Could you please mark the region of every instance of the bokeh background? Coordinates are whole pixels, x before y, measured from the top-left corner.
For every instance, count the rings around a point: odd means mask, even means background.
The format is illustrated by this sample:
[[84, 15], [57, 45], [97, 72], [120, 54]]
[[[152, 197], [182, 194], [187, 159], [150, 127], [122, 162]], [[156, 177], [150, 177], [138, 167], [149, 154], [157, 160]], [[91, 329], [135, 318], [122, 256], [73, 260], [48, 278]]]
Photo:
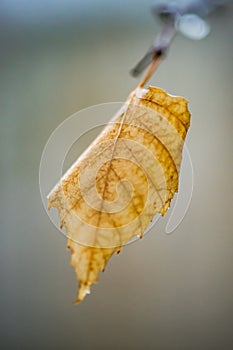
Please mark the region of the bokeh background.
[[70, 254], [66, 249], [66, 239], [52, 226], [40, 199], [38, 176], [40, 158], [45, 144], [52, 131], [70, 115], [85, 107], [105, 102], [123, 101], [138, 82], [127, 73], [152, 43], [159, 28], [159, 22], [155, 20], [150, 11], [153, 1], [129, 0], [96, 1], [92, 0], [34, 1], [0, 0], [0, 92], [1, 134], [0, 251], [1, 349], [165, 349], [230, 349], [233, 345], [233, 272], [232, 157], [233, 149], [232, 134], [233, 126], [232, 111], [233, 13], [231, 5], [225, 10], [219, 10], [208, 19], [213, 30], [203, 41], [192, 41], [177, 35], [167, 58], [151, 80], [151, 84], [160, 86], [173, 94], [182, 95], [189, 99], [192, 116], [192, 123], [187, 142], [194, 168], [194, 190], [189, 210], [179, 228], [170, 236], [164, 233], [166, 219], [160, 221], [142, 241], [126, 246], [120, 255], [112, 258], [98, 285], [93, 286], [91, 295], [79, 306], [72, 305], [76, 292], [75, 274], [69, 264]]

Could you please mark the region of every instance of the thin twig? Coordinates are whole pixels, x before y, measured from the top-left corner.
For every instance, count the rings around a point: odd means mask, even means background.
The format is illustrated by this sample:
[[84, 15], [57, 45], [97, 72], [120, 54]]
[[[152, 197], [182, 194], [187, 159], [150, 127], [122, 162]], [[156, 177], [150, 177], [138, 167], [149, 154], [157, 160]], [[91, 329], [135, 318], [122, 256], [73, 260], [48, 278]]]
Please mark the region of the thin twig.
[[142, 88], [152, 75], [157, 68], [161, 62], [161, 60], [165, 57], [167, 52], [176, 33], [176, 16], [173, 14], [166, 17], [164, 21], [163, 25], [156, 38], [154, 45], [148, 50], [144, 56], [136, 65], [131, 71], [131, 74], [136, 77], [148, 66], [149, 67], [145, 75], [141, 81], [138, 86]]

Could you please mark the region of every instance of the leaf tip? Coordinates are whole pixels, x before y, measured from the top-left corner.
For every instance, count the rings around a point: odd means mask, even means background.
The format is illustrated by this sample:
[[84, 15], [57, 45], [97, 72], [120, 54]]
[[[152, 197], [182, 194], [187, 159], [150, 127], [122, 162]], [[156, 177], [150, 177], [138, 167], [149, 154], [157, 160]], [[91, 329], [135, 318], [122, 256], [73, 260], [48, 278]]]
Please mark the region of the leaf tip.
[[90, 294], [91, 290], [90, 292], [90, 286], [88, 285], [81, 284], [78, 290], [78, 294], [77, 299], [72, 303], [76, 305], [77, 304], [84, 300], [85, 297], [89, 294]]

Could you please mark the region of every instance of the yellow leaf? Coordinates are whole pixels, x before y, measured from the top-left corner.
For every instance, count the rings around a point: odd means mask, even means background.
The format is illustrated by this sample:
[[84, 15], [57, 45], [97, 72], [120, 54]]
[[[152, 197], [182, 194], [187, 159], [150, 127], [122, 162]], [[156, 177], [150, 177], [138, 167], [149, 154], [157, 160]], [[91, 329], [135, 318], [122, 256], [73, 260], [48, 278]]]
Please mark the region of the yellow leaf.
[[99, 272], [103, 270], [113, 253], [119, 252], [122, 246], [137, 236], [141, 237], [156, 214], [165, 214], [170, 205], [170, 201], [178, 190], [178, 178], [182, 155], [183, 144], [190, 124], [190, 114], [187, 107], [187, 101], [183, 98], [170, 95], [160, 88], [151, 87], [144, 89], [139, 87], [133, 91], [126, 102], [118, 113], [86, 151], [79, 158], [63, 177], [49, 195], [49, 208], [56, 207], [59, 212], [61, 226], [65, 227], [68, 240], [68, 247], [71, 251], [71, 264], [75, 269], [79, 283], [77, 302], [81, 301], [90, 290], [90, 286], [97, 281]]

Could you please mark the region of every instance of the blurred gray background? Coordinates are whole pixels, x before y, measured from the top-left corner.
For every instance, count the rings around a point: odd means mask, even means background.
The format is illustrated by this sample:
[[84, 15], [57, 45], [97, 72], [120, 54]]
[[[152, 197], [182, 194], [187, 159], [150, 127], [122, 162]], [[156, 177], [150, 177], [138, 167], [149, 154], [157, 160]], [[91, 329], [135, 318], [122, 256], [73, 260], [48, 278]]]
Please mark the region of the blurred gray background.
[[75, 306], [71, 303], [76, 294], [76, 281], [74, 272], [69, 264], [70, 254], [66, 249], [66, 240], [52, 225], [42, 205], [38, 182], [39, 161], [45, 144], [52, 131], [70, 115], [85, 107], [104, 102], [123, 101], [138, 82], [128, 74], [129, 69], [137, 62], [152, 43], [159, 28], [149, 9], [155, 1], [117, 0], [113, 1], [76, 0], [57, 1], [1, 0], [0, 5], [0, 84], [1, 142], [0, 262], [1, 284], [0, 294], [1, 312], [1, 349], [156, 349], [160, 350], [187, 349], [229, 349], [233, 347], [233, 276], [232, 153], [233, 149], [232, 136], [233, 125], [232, 112], [233, 11], [231, 6], [226, 11], [220, 10], [209, 18], [212, 30], [209, 36], [201, 41], [192, 41], [177, 35], [168, 56], [150, 82], [165, 89], [172, 94], [182, 95], [189, 99], [193, 120], [187, 141], [194, 168], [194, 192], [189, 210], [182, 223], [171, 236], [164, 233], [166, 219], [161, 220], [143, 240], [125, 247], [120, 255], [112, 258], [98, 285], [93, 286], [91, 295], [82, 304]]

